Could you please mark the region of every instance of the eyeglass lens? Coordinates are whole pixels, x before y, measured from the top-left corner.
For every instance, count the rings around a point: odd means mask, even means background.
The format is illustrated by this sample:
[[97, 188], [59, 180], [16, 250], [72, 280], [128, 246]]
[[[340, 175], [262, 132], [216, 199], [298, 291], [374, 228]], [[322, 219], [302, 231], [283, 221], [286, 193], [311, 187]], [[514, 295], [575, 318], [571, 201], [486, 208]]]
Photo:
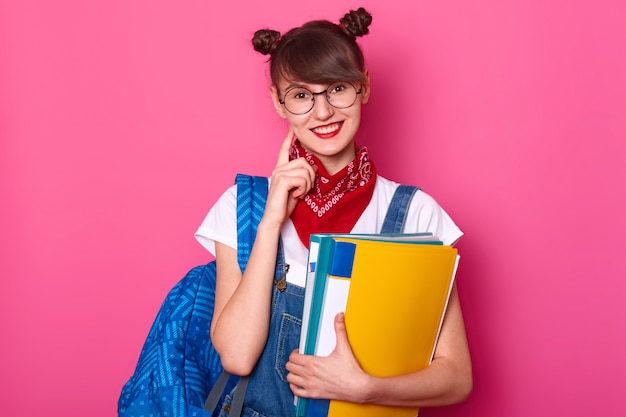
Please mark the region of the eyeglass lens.
[[338, 82], [331, 85], [323, 92], [314, 93], [303, 87], [295, 87], [288, 90], [285, 95], [284, 100], [284, 104], [288, 111], [295, 114], [304, 114], [310, 111], [314, 105], [316, 95], [324, 95], [330, 105], [336, 108], [343, 109], [352, 106], [356, 100], [358, 93], [354, 85], [348, 82]]

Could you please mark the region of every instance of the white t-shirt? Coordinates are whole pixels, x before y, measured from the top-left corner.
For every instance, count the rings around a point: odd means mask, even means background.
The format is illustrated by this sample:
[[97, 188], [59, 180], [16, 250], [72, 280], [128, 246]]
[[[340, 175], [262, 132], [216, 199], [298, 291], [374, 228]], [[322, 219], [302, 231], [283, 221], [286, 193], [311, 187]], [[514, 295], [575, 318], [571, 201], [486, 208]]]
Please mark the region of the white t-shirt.
[[[446, 245], [453, 245], [463, 234], [450, 217], [436, 201], [426, 193], [420, 190], [414, 195], [409, 208], [404, 228], [404, 233], [430, 232]], [[236, 184], [226, 190], [209, 212], [195, 234], [196, 240], [212, 254], [215, 255], [215, 245], [216, 241], [233, 248], [237, 248], [237, 229], [236, 206], [237, 195]], [[372, 199], [353, 228], [351, 233], [378, 233], [382, 226], [389, 205], [395, 191], [399, 184], [379, 176], [376, 181]], [[290, 265], [286, 281], [303, 287], [306, 278], [308, 250], [300, 240], [291, 219], [287, 219], [282, 228], [281, 235], [284, 250], [285, 262]]]

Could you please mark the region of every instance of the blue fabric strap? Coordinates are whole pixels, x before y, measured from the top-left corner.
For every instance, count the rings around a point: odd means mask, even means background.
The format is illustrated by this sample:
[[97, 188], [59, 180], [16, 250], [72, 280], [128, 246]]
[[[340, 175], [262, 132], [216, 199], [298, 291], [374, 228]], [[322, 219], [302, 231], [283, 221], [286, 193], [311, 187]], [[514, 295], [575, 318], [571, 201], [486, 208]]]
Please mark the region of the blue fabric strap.
[[383, 225], [381, 229], [381, 233], [402, 233], [409, 206], [413, 196], [419, 188], [414, 186], [403, 185], [399, 185], [395, 191], [387, 211]]
[[241, 174], [237, 174], [235, 182], [237, 185], [237, 219], [238, 247], [238, 260], [242, 273], [245, 269], [253, 245], [255, 240], [257, 229], [264, 212], [268, 189], [268, 181], [266, 177], [252, 176]]
[[[238, 262], [242, 272], [245, 270], [252, 247], [254, 243], [258, 226], [264, 211], [268, 188], [267, 178], [237, 174], [235, 181], [237, 188], [237, 202]], [[229, 376], [227, 372], [223, 371], [207, 397], [203, 409], [212, 413], [217, 405], [226, 386]], [[243, 402], [250, 377], [240, 377], [234, 396], [229, 415], [240, 417], [243, 407]], [[282, 263], [282, 248], [279, 248], [279, 257]]]

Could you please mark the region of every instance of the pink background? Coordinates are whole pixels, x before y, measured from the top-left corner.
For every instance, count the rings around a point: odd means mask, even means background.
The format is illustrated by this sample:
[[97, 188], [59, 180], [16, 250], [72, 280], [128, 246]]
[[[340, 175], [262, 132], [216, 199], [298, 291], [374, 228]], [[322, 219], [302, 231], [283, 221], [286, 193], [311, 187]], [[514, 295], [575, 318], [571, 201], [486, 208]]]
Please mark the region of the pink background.
[[463, 256], [458, 279], [474, 366], [475, 390], [464, 405], [422, 411], [422, 416], [625, 416], [626, 348], [624, 267], [626, 131], [626, 37], [623, 21], [626, 9], [622, 1], [529, 0], [353, 1], [203, 1], [127, 0], [85, 1], [0, 0], [0, 340], [0, 415], [114, 416], [120, 389], [131, 374], [149, 327], [165, 294], [188, 269], [211, 259], [192, 236], [210, 206], [238, 172], [269, 174], [286, 124], [275, 115], [270, 101], [265, 58], [250, 49], [251, 32], [266, 25], [282, 31], [314, 18], [338, 19], [347, 9], [365, 5], [375, 16], [370, 34], [362, 41], [372, 78], [372, 97], [366, 108], [361, 143], [369, 146], [381, 174], [398, 181], [417, 184], [437, 198], [467, 234], [459, 245]]

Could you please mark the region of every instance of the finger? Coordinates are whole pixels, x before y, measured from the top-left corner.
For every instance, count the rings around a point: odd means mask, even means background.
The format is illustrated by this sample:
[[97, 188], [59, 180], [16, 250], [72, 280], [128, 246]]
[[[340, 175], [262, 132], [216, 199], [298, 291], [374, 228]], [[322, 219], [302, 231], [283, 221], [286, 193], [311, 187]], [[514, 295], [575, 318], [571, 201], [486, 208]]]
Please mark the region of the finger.
[[279, 152], [277, 163], [276, 167], [289, 163], [289, 153], [294, 137], [294, 131], [290, 128], [286, 137], [281, 145]]
[[286, 164], [275, 168], [272, 174], [272, 180], [274, 184], [281, 184], [281, 187], [288, 189], [292, 198], [303, 198], [313, 187], [315, 179], [315, 172], [311, 165], [302, 158], [298, 158], [298, 159], [290, 161]]
[[299, 352], [297, 348], [291, 352], [291, 353], [287, 362], [299, 367], [303, 366], [306, 360], [307, 355], [304, 355]]
[[317, 167], [312, 165], [304, 158], [299, 158], [289, 162], [303, 170], [301, 172], [306, 181], [306, 186], [303, 190], [301, 197], [309, 193], [313, 188], [315, 183], [317, 172]]
[[342, 311], [335, 316], [334, 325], [336, 336], [336, 345], [335, 349], [345, 349], [343, 348], [351, 349], [349, 343], [345, 323], [345, 315]]
[[289, 384], [289, 386], [294, 395], [299, 397], [306, 398], [307, 398], [307, 393], [305, 389], [301, 386], [299, 386], [295, 384]]
[[294, 167], [291, 163], [276, 169], [272, 176], [272, 183], [274, 187], [274, 190], [286, 190], [292, 198], [298, 198], [305, 195], [310, 189], [312, 184], [308, 172], [305, 168], [296, 166]]

